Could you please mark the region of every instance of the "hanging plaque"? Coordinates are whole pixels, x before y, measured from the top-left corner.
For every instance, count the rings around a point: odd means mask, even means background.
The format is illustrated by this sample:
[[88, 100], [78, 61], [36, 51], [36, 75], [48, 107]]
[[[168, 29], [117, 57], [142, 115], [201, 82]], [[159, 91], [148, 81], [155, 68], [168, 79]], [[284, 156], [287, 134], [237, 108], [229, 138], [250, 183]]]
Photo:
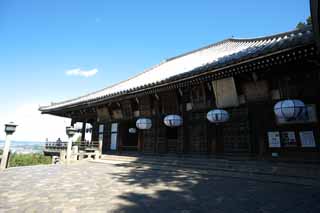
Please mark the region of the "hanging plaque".
[[279, 148], [281, 147], [280, 138], [280, 133], [278, 132], [268, 132], [268, 139], [269, 147], [272, 148]]
[[315, 139], [314, 136], [313, 131], [302, 131], [300, 132], [299, 133], [301, 142], [301, 146], [304, 147], [316, 147]]

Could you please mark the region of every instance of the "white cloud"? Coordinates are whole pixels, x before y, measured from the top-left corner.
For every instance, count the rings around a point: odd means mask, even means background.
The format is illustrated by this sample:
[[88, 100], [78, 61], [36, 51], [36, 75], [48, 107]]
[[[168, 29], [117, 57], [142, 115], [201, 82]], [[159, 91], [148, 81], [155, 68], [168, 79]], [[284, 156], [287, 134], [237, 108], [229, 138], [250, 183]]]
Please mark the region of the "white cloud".
[[19, 106], [10, 112], [5, 114], [1, 115], [0, 127], [3, 131], [0, 131], [0, 140], [5, 138], [4, 130], [4, 126], [5, 122], [10, 122], [12, 121], [18, 125], [16, 131], [13, 135], [13, 140], [22, 141], [45, 141], [47, 137], [51, 141], [56, 141], [59, 137], [63, 140], [68, 140], [65, 131], [65, 127], [71, 124], [70, 119], [54, 116], [41, 114], [38, 110], [39, 105], [36, 103], [27, 103]]
[[65, 71], [66, 75], [71, 76], [78, 76], [87, 77], [91, 77], [97, 74], [98, 73], [98, 69], [86, 70], [82, 70], [80, 68], [68, 70], [66, 72]]

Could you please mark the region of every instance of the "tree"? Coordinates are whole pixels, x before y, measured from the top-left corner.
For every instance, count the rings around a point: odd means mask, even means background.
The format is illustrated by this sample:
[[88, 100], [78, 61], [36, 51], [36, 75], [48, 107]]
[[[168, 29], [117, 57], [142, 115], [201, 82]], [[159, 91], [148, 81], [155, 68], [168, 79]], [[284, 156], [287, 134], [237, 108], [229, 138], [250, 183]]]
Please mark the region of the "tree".
[[311, 16], [309, 16], [306, 21], [307, 25], [312, 25], [312, 20]]
[[306, 20], [306, 22], [299, 22], [296, 27], [297, 29], [301, 29], [307, 26], [312, 25], [312, 19], [310, 15]]

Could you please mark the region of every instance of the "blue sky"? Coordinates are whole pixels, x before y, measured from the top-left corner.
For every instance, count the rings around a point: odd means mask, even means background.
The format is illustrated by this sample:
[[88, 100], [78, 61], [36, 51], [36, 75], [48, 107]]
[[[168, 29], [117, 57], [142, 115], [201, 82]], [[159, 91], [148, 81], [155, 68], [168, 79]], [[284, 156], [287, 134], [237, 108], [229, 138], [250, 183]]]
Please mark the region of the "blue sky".
[[[309, 15], [309, 0], [270, 0], [266, 1], [244, 0], [214, 1], [210, 0], [182, 1], [163, 0], [159, 1], [89, 0], [0, 0], [0, 40], [1, 44], [0, 59], [0, 99], [3, 103], [0, 107], [0, 123], [16, 117], [22, 117], [16, 112], [23, 108], [35, 108], [33, 106], [75, 97], [101, 88], [129, 77], [167, 58], [231, 37], [252, 37], [266, 35], [293, 29], [299, 21], [304, 21]], [[90, 77], [66, 75], [66, 71], [75, 69], [87, 71], [97, 69], [97, 73]], [[43, 136], [38, 136], [29, 129], [28, 136], [43, 140]], [[24, 135], [20, 134], [18, 139], [23, 139]], [[4, 137], [0, 130], [0, 139]]]

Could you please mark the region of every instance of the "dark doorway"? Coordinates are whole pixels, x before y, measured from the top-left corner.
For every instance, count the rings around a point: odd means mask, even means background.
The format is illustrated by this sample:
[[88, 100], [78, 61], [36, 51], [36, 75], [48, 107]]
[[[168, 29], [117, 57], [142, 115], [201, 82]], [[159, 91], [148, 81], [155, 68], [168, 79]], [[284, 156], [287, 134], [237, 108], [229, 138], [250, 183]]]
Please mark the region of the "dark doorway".
[[[135, 126], [135, 122], [131, 121], [127, 121], [129, 122], [123, 122], [122, 125], [122, 150], [125, 151], [137, 151], [138, 147], [138, 131]], [[136, 130], [136, 132], [134, 133], [129, 133], [129, 129], [131, 128], [135, 128]]]
[[166, 127], [166, 131], [167, 145], [167, 152], [170, 153], [177, 153], [177, 148], [178, 132], [178, 128], [174, 128]]

